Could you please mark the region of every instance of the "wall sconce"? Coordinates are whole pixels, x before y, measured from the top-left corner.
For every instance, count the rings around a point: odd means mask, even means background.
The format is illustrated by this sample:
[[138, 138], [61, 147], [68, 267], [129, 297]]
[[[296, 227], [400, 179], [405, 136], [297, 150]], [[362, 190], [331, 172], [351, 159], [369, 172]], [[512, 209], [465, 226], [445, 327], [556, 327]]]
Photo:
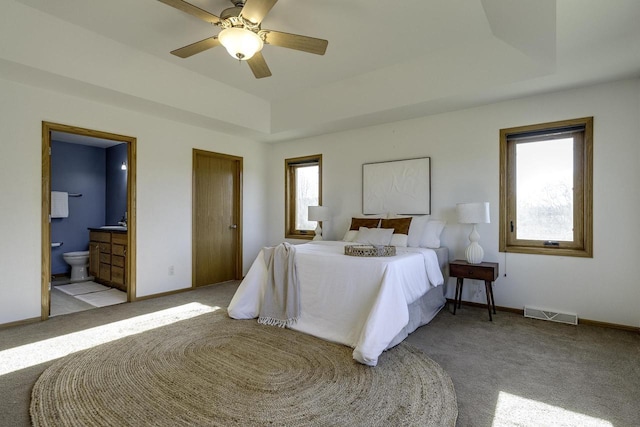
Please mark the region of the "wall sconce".
[[127, 170], [127, 166], [126, 162], [122, 162], [121, 169], [121, 170], [125, 171]]

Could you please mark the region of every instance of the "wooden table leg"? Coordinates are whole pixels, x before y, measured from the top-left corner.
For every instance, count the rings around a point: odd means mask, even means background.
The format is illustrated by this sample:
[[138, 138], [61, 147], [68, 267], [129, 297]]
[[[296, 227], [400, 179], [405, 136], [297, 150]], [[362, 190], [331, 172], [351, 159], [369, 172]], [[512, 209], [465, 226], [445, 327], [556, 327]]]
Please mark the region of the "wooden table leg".
[[462, 290], [463, 286], [463, 278], [457, 278], [456, 287], [455, 297], [454, 302], [454, 309], [453, 313], [455, 316], [456, 312], [456, 307], [460, 308]]
[[486, 294], [487, 306], [489, 314], [489, 318], [491, 322], [492, 320], [492, 312], [491, 314], [492, 303], [493, 295], [492, 297], [491, 281], [485, 281], [485, 290]]
[[496, 314], [495, 302], [493, 293], [492, 288], [492, 282], [490, 282], [489, 287], [491, 298], [492, 306], [493, 310], [493, 314]]

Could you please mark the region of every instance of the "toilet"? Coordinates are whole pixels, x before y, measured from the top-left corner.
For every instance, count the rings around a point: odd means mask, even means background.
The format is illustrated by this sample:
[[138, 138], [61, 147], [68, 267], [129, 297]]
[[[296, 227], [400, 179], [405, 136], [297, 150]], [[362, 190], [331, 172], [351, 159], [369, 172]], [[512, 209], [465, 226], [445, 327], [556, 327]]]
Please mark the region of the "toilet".
[[89, 255], [89, 251], [78, 251], [74, 252], [68, 252], [63, 254], [63, 258], [67, 264], [71, 265], [71, 271], [70, 282], [77, 282], [90, 280], [88, 275]]

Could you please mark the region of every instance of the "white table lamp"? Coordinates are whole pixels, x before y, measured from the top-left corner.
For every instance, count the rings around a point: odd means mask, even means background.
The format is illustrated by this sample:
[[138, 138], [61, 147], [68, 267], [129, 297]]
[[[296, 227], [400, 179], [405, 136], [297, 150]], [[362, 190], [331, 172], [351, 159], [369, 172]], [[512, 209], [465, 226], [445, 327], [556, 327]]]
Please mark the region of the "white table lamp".
[[317, 226], [315, 230], [315, 236], [313, 240], [323, 240], [322, 233], [321, 222], [330, 220], [330, 212], [328, 207], [322, 206], [308, 206], [308, 221], [317, 221]]
[[469, 236], [470, 243], [465, 252], [467, 262], [470, 264], [478, 264], [482, 262], [484, 254], [482, 247], [478, 243], [480, 236], [475, 226], [480, 223], [490, 223], [490, 207], [489, 202], [475, 202], [473, 203], [461, 203], [457, 205], [458, 222], [464, 224], [473, 224], [472, 230]]

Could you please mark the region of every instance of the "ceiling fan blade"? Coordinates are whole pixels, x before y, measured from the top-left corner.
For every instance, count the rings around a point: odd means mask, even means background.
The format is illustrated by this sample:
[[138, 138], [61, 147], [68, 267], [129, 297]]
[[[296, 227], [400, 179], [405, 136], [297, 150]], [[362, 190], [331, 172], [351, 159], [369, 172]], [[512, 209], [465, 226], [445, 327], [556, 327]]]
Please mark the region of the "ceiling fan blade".
[[261, 52], [256, 52], [254, 56], [247, 61], [247, 62], [253, 73], [255, 77], [259, 79], [261, 78], [268, 77], [272, 75], [270, 70], [265, 61], [263, 56]]
[[241, 12], [241, 16], [246, 19], [256, 24], [260, 24], [264, 18], [275, 4], [278, 0], [246, 0], [243, 8]]
[[181, 0], [157, 0], [163, 3], [180, 10], [186, 13], [196, 17], [204, 21], [208, 22], [212, 24], [216, 24], [220, 22], [220, 18], [219, 17], [208, 12], [185, 1]]
[[324, 55], [328, 44], [327, 40], [305, 36], [269, 30], [265, 30], [267, 43], [273, 45], [320, 55]]
[[182, 58], [186, 58], [206, 50], [220, 45], [220, 40], [215, 36], [191, 44], [175, 50], [171, 51], [171, 54], [175, 55]]

